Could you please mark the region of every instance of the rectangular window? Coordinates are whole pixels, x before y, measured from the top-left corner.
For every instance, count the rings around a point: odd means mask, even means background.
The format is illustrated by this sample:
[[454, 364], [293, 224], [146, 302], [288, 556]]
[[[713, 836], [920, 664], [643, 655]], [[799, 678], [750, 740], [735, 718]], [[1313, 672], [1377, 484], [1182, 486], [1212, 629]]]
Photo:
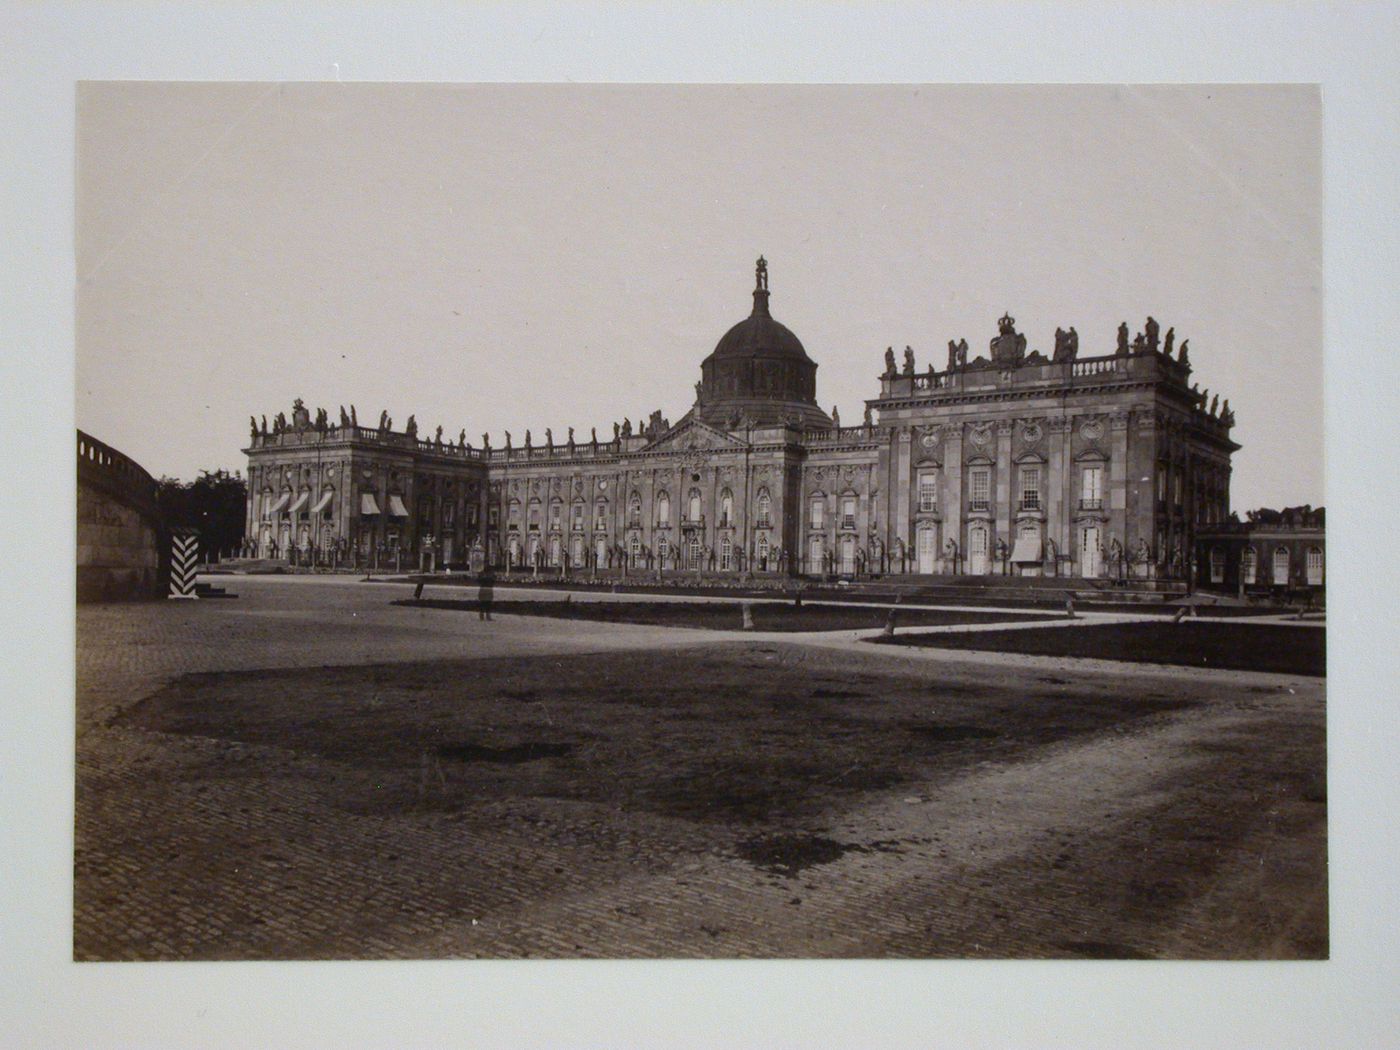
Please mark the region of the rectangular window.
[[584, 516], [583, 514], [584, 508], [582, 504], [575, 504], [572, 511], [573, 517], [573, 529], [576, 531], [582, 531], [584, 527]]
[[812, 528], [821, 528], [824, 524], [825, 500], [819, 497], [811, 500], [811, 513], [810, 520]]
[[1244, 585], [1255, 585], [1257, 578], [1257, 553], [1253, 547], [1246, 547], [1242, 556], [1242, 572]]
[[918, 487], [918, 507], [920, 511], [931, 512], [937, 510], [937, 474], [932, 471], [926, 471], [919, 474]]
[[990, 475], [990, 469], [983, 467], [972, 469], [970, 476], [970, 509], [974, 511], [985, 511], [989, 509]]
[[1167, 493], [1167, 467], [1159, 465], [1156, 476], [1157, 480], [1156, 492], [1158, 501], [1162, 503], [1166, 503]]
[[1183, 480], [1181, 471], [1178, 470], [1173, 473], [1173, 501], [1174, 505], [1180, 507], [1182, 504]]
[[1082, 509], [1096, 510], [1102, 508], [1102, 468], [1098, 466], [1084, 467], [1082, 472], [1081, 505]]
[[856, 529], [856, 499], [853, 497], [843, 497], [842, 502], [842, 514], [841, 527], [844, 529]]
[[1038, 511], [1041, 507], [1040, 492], [1040, 467], [1022, 467], [1020, 474], [1020, 506], [1022, 510]]

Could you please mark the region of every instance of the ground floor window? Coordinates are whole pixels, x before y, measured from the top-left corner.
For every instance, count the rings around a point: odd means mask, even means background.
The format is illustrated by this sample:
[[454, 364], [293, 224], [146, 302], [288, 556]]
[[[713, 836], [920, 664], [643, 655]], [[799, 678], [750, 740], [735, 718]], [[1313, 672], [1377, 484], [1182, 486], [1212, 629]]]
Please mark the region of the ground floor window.
[[670, 553], [670, 547], [668, 538], [663, 535], [657, 541], [657, 553], [660, 567], [664, 568]]
[[720, 547], [720, 569], [723, 571], [732, 571], [733, 567], [733, 544], [730, 536], [726, 535], [721, 538]]
[[768, 537], [766, 533], [760, 533], [757, 543], [757, 556], [759, 563], [759, 569], [764, 572], [769, 568], [770, 546]]
[[1210, 579], [1212, 583], [1220, 583], [1224, 581], [1226, 556], [1225, 551], [1222, 547], [1216, 546], [1211, 549], [1210, 556]]
[[1320, 586], [1323, 582], [1323, 553], [1320, 547], [1309, 547], [1306, 553], [1306, 581], [1309, 586]]
[[1280, 546], [1276, 548], [1273, 555], [1273, 566], [1272, 577], [1274, 585], [1286, 585], [1289, 579], [1290, 558], [1288, 548]]
[[701, 568], [702, 556], [702, 546], [698, 534], [692, 533], [689, 537], [687, 547], [688, 547], [689, 567], [693, 570], [698, 570]]
[[1257, 578], [1257, 551], [1251, 546], [1245, 548], [1242, 554], [1241, 570], [1242, 574], [1242, 582], [1246, 585], [1255, 585]]

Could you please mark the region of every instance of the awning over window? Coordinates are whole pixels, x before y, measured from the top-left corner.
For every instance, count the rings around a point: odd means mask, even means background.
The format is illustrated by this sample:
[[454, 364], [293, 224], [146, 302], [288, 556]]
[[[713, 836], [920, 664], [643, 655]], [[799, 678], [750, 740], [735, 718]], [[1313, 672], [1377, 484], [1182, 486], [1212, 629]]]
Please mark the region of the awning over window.
[[1010, 560], [1014, 563], [1033, 563], [1042, 561], [1042, 547], [1039, 535], [1024, 535], [1017, 538]]
[[304, 508], [309, 500], [310, 494], [309, 489], [300, 493], [294, 503], [288, 509], [289, 514], [296, 514]]
[[362, 516], [376, 516], [380, 514], [380, 510], [373, 494], [371, 493], [362, 493], [361, 498], [361, 512]]
[[326, 509], [334, 497], [334, 489], [328, 489], [322, 493], [318, 501], [311, 509], [311, 514], [318, 514]]
[[408, 512], [401, 498], [398, 494], [389, 494], [389, 515], [393, 517], [408, 518]]
[[278, 513], [285, 507], [289, 500], [291, 494], [288, 492], [284, 492], [280, 496], [272, 505], [265, 510], [264, 517], [270, 517]]

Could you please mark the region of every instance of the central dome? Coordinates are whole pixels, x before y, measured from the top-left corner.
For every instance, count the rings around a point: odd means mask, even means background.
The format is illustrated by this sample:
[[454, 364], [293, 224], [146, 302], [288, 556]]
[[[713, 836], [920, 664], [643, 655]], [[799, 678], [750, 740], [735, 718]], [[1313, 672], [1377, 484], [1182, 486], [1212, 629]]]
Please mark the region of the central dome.
[[731, 427], [744, 420], [753, 425], [788, 423], [805, 428], [830, 428], [832, 420], [815, 404], [815, 363], [810, 359], [797, 335], [770, 316], [766, 260], [758, 259], [751, 315], [729, 329], [703, 363], [696, 409], [702, 420], [713, 425]]
[[767, 291], [756, 291], [753, 314], [729, 329], [716, 345], [711, 358], [766, 356], [791, 359], [811, 363], [800, 340], [791, 330], [771, 317], [767, 307]]

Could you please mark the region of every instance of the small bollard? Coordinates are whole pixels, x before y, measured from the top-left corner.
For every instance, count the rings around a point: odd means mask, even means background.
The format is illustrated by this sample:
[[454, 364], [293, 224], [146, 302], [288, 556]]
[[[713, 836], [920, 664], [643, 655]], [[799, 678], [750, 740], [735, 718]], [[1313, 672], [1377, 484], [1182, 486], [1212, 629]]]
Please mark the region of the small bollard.
[[800, 587], [795, 590], [794, 608], [802, 608], [802, 591]]
[[1076, 618], [1074, 598], [1072, 594], [1066, 598], [1065, 609], [1067, 618], [1072, 619]]
[[897, 614], [897, 609], [892, 605], [888, 611], [885, 623], [881, 633], [881, 637], [893, 637], [895, 630]]
[[742, 603], [742, 613], [743, 617], [742, 630], [755, 630], [751, 602], [746, 601]]
[[414, 600], [419, 600], [421, 598], [424, 587], [424, 582], [420, 580], [416, 584], [414, 594]]
[[1173, 623], [1177, 624], [1181, 623], [1188, 613], [1190, 607], [1183, 607], [1177, 611], [1173, 618]]

